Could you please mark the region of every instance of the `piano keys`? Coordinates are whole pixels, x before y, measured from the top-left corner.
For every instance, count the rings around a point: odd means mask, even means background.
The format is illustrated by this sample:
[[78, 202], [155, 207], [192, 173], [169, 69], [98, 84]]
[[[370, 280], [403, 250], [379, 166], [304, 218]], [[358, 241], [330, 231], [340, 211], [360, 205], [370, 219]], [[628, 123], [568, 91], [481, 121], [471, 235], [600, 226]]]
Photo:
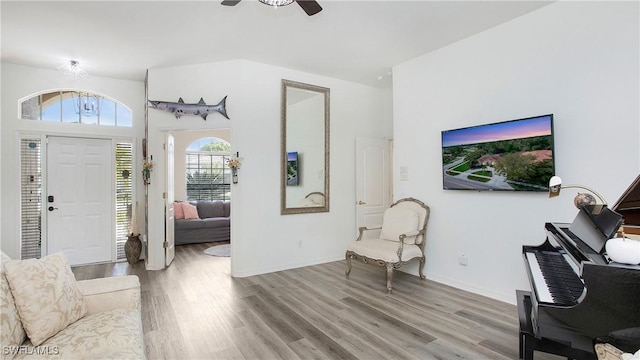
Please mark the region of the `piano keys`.
[[[543, 244], [536, 246], [523, 246], [523, 256], [531, 288], [530, 294], [523, 300], [519, 298], [518, 303], [521, 320], [521, 339], [535, 343], [535, 350], [562, 355], [578, 359], [595, 359], [592, 341], [595, 337], [604, 336], [616, 330], [640, 326], [640, 266], [619, 264], [609, 261], [599, 250], [597, 251], [570, 230], [571, 224], [546, 223], [545, 228], [547, 237]], [[521, 358], [528, 360], [532, 359], [534, 349], [521, 345]], [[517, 295], [522, 296], [523, 292], [519, 291]]]
[[567, 255], [560, 252], [536, 250], [537, 251], [525, 251], [526, 259], [531, 269], [532, 280], [534, 281], [537, 297], [539, 303], [555, 304], [563, 306], [570, 306], [578, 304], [580, 298], [585, 290], [584, 284], [571, 266], [567, 260]]

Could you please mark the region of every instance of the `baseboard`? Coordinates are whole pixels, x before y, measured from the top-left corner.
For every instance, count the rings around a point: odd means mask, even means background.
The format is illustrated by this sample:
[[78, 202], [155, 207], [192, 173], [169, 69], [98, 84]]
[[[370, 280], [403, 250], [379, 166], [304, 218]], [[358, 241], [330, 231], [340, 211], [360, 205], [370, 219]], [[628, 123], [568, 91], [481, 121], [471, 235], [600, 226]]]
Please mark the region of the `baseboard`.
[[489, 291], [485, 289], [474, 286], [470, 284], [457, 281], [452, 279], [431, 274], [425, 273], [426, 278], [433, 281], [459, 289], [480, 295], [488, 297], [492, 299], [504, 302], [509, 304], [516, 305], [515, 290], [514, 290], [513, 294], [506, 294]]

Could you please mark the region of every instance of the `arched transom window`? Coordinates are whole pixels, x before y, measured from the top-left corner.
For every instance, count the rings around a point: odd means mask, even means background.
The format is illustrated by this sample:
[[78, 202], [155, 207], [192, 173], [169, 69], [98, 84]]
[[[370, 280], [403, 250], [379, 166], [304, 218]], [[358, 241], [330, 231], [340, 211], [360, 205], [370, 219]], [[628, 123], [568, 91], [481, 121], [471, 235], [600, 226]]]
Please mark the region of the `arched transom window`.
[[50, 122], [105, 125], [109, 126], [132, 127], [132, 111], [125, 105], [118, 101], [99, 94], [89, 92], [72, 90], [59, 90], [39, 94], [23, 100], [20, 104], [20, 119]]

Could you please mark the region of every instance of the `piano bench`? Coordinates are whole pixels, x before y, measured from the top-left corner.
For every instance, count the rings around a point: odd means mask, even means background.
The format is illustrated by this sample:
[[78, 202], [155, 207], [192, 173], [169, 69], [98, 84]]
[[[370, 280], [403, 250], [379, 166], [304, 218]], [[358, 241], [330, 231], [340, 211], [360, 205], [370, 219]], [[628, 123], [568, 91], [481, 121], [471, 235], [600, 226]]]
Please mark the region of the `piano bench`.
[[519, 359], [524, 360], [533, 360], [534, 351], [538, 351], [566, 357], [569, 359], [584, 360], [596, 360], [595, 354], [585, 352], [581, 350], [575, 349], [568, 345], [545, 338], [537, 338], [534, 333], [531, 318], [531, 291], [516, 290], [516, 294], [518, 307], [519, 323]]

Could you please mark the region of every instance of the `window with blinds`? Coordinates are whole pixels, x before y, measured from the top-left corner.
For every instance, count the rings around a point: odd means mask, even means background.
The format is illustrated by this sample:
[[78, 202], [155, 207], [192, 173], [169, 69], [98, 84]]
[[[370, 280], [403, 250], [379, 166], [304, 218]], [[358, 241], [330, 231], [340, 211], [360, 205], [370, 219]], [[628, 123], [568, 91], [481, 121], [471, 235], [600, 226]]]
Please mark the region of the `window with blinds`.
[[128, 235], [133, 231], [138, 231], [138, 229], [131, 229], [133, 217], [133, 170], [132, 147], [132, 143], [117, 143], [115, 151], [116, 164], [115, 169], [116, 195], [116, 238], [117, 260], [125, 259], [124, 245]]
[[41, 258], [41, 227], [42, 205], [42, 179], [41, 138], [29, 139], [25, 138], [20, 141], [21, 179], [21, 259]]
[[230, 157], [230, 144], [222, 139], [214, 137], [205, 137], [195, 141], [188, 146], [186, 150], [186, 186], [187, 200], [193, 201], [198, 200], [230, 200], [231, 192], [231, 170], [228, 166], [228, 161]]
[[230, 156], [227, 154], [223, 155], [207, 153], [186, 152], [186, 182], [187, 200], [193, 201], [198, 200], [230, 200], [231, 192], [231, 169], [228, 167], [227, 162]]

